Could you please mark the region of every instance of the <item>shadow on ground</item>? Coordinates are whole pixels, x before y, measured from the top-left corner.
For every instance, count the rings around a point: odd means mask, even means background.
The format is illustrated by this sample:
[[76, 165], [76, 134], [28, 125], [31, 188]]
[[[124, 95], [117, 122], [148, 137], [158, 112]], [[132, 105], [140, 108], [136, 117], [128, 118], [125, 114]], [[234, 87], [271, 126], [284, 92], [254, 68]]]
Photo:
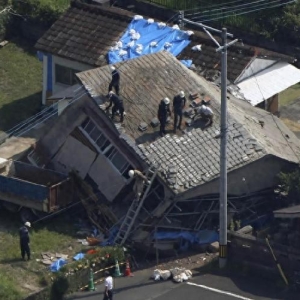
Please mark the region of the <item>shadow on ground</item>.
[[0, 109], [0, 130], [6, 131], [10, 129], [19, 123], [23, 121], [37, 113], [41, 110], [41, 105], [42, 91], [34, 94], [14, 101], [8, 104], [4, 104]]

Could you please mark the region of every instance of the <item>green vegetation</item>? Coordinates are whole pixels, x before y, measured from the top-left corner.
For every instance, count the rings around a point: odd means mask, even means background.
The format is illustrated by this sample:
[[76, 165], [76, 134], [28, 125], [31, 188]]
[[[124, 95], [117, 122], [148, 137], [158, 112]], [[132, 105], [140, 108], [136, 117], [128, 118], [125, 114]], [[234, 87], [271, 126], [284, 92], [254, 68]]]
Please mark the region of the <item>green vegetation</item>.
[[0, 299], [13, 300], [18, 300], [22, 299], [22, 293], [16, 288], [14, 283], [11, 277], [8, 276], [5, 272], [0, 269]]
[[287, 195], [287, 196], [291, 203], [299, 204], [300, 190], [300, 169], [296, 169], [295, 171], [288, 173], [281, 173], [280, 172], [279, 177], [281, 184], [281, 188]]
[[42, 63], [37, 60], [36, 52], [31, 45], [19, 40], [14, 40], [0, 50], [0, 130], [6, 130], [10, 128], [34, 114], [38, 112], [41, 104], [42, 76]]
[[300, 84], [295, 84], [297, 85], [292, 86], [281, 93], [280, 94], [280, 106], [286, 106], [293, 102], [294, 101], [300, 98]]
[[69, 7], [70, 0], [28, 0], [26, 1], [12, 0], [12, 6], [15, 11], [19, 14], [23, 16], [33, 22], [41, 24], [45, 26], [51, 26], [54, 21], [58, 19], [61, 14]]

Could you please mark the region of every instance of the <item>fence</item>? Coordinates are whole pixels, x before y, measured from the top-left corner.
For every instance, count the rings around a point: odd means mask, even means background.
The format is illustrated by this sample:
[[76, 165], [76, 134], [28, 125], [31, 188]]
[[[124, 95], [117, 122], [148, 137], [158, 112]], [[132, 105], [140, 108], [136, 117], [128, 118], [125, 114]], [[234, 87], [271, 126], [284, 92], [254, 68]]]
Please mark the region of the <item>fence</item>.
[[[229, 247], [229, 256], [233, 261], [238, 262], [244, 263], [248, 266], [255, 266], [257, 269], [266, 270], [276, 275], [279, 275], [276, 264], [265, 240], [257, 238], [244, 234], [230, 232], [228, 233]], [[280, 264], [286, 276], [292, 276], [295, 271], [300, 270], [300, 251], [290, 247], [270, 242], [272, 248], [278, 261]]]

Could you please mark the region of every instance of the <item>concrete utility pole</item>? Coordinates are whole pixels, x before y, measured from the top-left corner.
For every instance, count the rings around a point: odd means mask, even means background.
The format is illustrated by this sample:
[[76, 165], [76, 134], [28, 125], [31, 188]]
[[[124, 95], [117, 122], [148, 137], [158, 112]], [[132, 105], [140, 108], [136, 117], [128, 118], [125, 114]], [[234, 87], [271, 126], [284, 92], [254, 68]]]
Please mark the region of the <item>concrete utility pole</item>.
[[[234, 35], [227, 33], [226, 27], [221, 30], [223, 31], [204, 25], [201, 23], [194, 22], [184, 18], [182, 19], [185, 23], [200, 27], [206, 32], [215, 43], [218, 47], [215, 51], [220, 52], [221, 50], [221, 122], [220, 131], [221, 135], [220, 156], [220, 195], [219, 218], [219, 242], [220, 246], [219, 253], [219, 267], [223, 269], [226, 265], [227, 259], [227, 48], [229, 47], [238, 41], [238, 39], [236, 39], [227, 44], [227, 36], [232, 37]], [[222, 44], [221, 46], [209, 31], [221, 33], [222, 40]]]

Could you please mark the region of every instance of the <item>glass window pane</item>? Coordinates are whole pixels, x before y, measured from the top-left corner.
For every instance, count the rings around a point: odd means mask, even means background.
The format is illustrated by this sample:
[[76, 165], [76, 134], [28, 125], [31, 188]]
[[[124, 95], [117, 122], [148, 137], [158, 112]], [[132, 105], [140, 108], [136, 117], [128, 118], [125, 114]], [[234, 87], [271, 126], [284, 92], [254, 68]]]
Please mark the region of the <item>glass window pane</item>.
[[102, 151], [111, 143], [103, 136], [105, 135], [101, 135], [96, 142], [96, 143], [99, 147], [101, 150]]
[[98, 139], [101, 134], [100, 130], [96, 127], [94, 127], [94, 128], [90, 133], [90, 137], [95, 141]]
[[127, 162], [122, 155], [118, 152], [116, 152], [112, 160], [111, 160], [115, 167], [120, 171], [123, 169], [124, 165], [128, 164], [127, 163]]
[[86, 126], [85, 130], [89, 135], [91, 132], [95, 127], [95, 126], [90, 120], [89, 122]]
[[55, 64], [55, 80], [56, 82], [68, 85], [71, 85], [71, 69], [60, 65]]

